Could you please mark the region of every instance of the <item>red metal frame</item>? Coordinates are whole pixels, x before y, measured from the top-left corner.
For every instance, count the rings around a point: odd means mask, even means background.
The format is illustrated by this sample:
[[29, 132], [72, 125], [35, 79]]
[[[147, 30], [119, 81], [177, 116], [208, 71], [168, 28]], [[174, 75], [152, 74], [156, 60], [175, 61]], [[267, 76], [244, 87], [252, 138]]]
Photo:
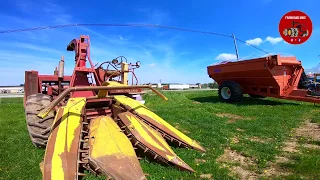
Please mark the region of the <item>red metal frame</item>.
[[252, 94], [277, 98], [301, 101], [317, 103], [320, 103], [320, 98], [308, 96], [308, 91], [303, 89], [298, 89], [299, 80], [304, 70], [300, 61], [297, 60], [296, 57], [283, 57], [278, 55], [271, 56], [253, 59], [234, 62], [229, 62], [221, 64], [209, 66], [207, 68], [207, 72], [210, 78], [214, 79], [220, 86], [224, 81], [229, 80], [237, 82], [242, 88], [244, 94]]
[[[70, 42], [67, 47], [68, 52], [69, 51], [75, 51], [75, 59], [76, 63], [70, 83], [70, 87], [83, 86], [93, 86], [98, 85], [99, 87], [102, 83], [98, 80], [98, 76], [96, 72], [93, 64], [90, 58], [90, 41], [88, 36], [81, 35], [79, 39], [75, 39]], [[93, 91], [89, 91], [77, 92], [78, 91], [71, 93], [71, 97], [87, 97], [96, 95], [97, 94]], [[92, 75], [93, 74], [95, 82], [94, 83], [92, 78], [92, 82], [89, 82], [88, 77], [88, 75]], [[86, 66], [86, 62], [89, 61], [90, 66], [88, 69]]]
[[[65, 76], [59, 79], [57, 67], [55, 70], [53, 75], [39, 75], [37, 71], [25, 71], [25, 83], [24, 88], [25, 92], [24, 97], [24, 105], [27, 97], [32, 94], [41, 93], [49, 95], [55, 98], [59, 95], [59, 80], [64, 84], [61, 89], [62, 91], [70, 87], [96, 86], [100, 86], [104, 80], [99, 76], [105, 76], [99, 73], [99, 69], [95, 69], [90, 57], [90, 41], [89, 36], [81, 35], [79, 39], [73, 39], [67, 46], [67, 51], [75, 51], [75, 67], [72, 76]], [[87, 91], [75, 91], [71, 93], [70, 97], [88, 97], [96, 95], [96, 91], [89, 90]], [[142, 91], [142, 89], [127, 89], [111, 90], [108, 94], [123, 94], [138, 93]], [[134, 67], [135, 65], [130, 63], [128, 72], [132, 72], [132, 86], [135, 77], [136, 80], [136, 84], [138, 84], [138, 80], [134, 72]], [[89, 67], [87, 67], [87, 62], [89, 62]]]
[[[49, 95], [55, 96], [58, 95], [53, 93], [53, 89], [57, 88], [58, 82], [58, 75], [40, 75], [39, 76], [38, 71], [32, 71], [34, 70], [30, 71], [26, 71], [25, 74], [24, 94], [24, 102], [26, 102], [26, 98], [30, 95], [38, 93], [41, 93]], [[64, 83], [69, 84], [63, 87], [64, 89], [68, 88], [71, 80], [72, 76], [64, 76], [62, 80]]]

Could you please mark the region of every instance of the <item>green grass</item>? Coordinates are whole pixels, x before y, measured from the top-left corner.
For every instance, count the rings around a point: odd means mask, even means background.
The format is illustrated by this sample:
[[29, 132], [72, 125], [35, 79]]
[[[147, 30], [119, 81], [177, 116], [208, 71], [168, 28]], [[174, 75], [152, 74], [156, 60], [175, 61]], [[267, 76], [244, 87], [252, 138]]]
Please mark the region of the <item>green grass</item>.
[[0, 110], [0, 123], [1, 121], [0, 130], [0, 179], [41, 179], [41, 173], [39, 168], [39, 164], [43, 157], [44, 151], [40, 149], [36, 149], [32, 144], [29, 138], [26, 127], [24, 111], [23, 106], [23, 98], [11, 98], [9, 99], [1, 99]]
[[320, 110], [315, 110], [312, 112], [312, 116], [310, 116], [311, 122], [316, 123], [320, 123], [320, 117], [319, 119], [320, 115]]
[[[252, 169], [257, 172], [262, 172], [269, 162], [275, 160], [275, 156], [279, 154], [284, 141], [288, 138], [291, 133], [292, 129], [298, 127], [304, 120], [308, 114], [312, 113], [317, 115], [313, 117], [312, 121], [319, 123], [318, 115], [314, 110], [320, 107], [315, 107], [310, 103], [305, 103], [281, 100], [269, 98], [261, 99], [255, 99], [245, 98], [242, 103], [229, 104], [219, 102], [216, 91], [190, 91], [186, 92], [163, 92], [170, 100], [166, 102], [153, 94], [145, 94], [146, 105], [157, 114], [182, 131], [188, 131], [187, 135], [192, 138], [198, 141], [207, 149], [207, 153], [201, 153], [197, 151], [180, 148], [172, 148], [176, 153], [197, 172], [193, 174], [180, 171], [170, 167], [166, 167], [153, 162], [149, 162], [147, 159], [141, 160], [141, 165], [145, 173], [151, 174], [147, 179], [199, 179], [201, 174], [212, 174], [213, 179], [236, 179], [229, 175], [229, 170], [220, 166], [215, 160], [223, 154], [225, 148], [229, 147], [240, 152], [245, 156], [253, 157], [257, 166]], [[24, 118], [24, 112], [22, 104], [22, 99], [1, 99], [0, 110], [1, 131], [0, 138], [1, 143], [0, 162], [0, 179], [41, 179], [41, 173], [39, 168], [39, 164], [44, 154], [43, 150], [34, 148], [29, 139]], [[299, 179], [299, 177], [316, 177], [320, 175], [319, 151], [314, 151], [308, 150], [296, 155], [294, 163], [282, 165], [295, 174], [290, 179]], [[233, 123], [227, 123], [230, 118], [217, 116], [218, 113], [224, 113], [236, 115], [248, 120], [238, 120]], [[258, 138], [266, 140], [265, 142], [249, 141], [254, 136]], [[197, 163], [194, 159], [202, 159], [207, 161], [204, 163]], [[238, 136], [239, 143], [232, 142], [232, 138]], [[85, 179], [98, 179], [91, 176]], [[194, 103], [196, 101], [201, 103]]]
[[301, 153], [303, 153], [299, 155], [297, 154], [292, 156], [292, 158], [296, 161], [289, 163], [284, 163], [280, 165], [284, 168], [291, 169], [295, 174], [291, 176], [294, 177], [306, 177], [309, 179], [319, 179], [320, 156], [320, 150], [316, 149], [302, 148]]

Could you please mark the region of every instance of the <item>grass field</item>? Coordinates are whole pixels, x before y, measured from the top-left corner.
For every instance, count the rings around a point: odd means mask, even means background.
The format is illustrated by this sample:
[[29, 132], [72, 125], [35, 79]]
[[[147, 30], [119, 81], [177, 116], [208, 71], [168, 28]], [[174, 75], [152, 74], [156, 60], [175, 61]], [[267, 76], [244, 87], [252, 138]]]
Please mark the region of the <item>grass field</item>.
[[[245, 98], [242, 103], [228, 104], [219, 102], [216, 91], [191, 91], [187, 92], [164, 92], [169, 99], [168, 103], [153, 94], [145, 94], [146, 105], [156, 113], [190, 137], [198, 141], [208, 150], [205, 154], [192, 150], [177, 148], [172, 149], [187, 163], [197, 171], [193, 174], [179, 171], [173, 168], [156, 164], [145, 159], [141, 160], [141, 165], [145, 173], [151, 174], [147, 179], [199, 179], [203, 178], [214, 179], [248, 179], [249, 177], [259, 179], [304, 179], [318, 179], [320, 175], [320, 135], [319, 126], [320, 108], [310, 103], [293, 102], [268, 98], [262, 99], [255, 99]], [[41, 179], [41, 174], [38, 163], [43, 159], [44, 150], [34, 148], [27, 133], [21, 97], [13, 99], [1, 99], [0, 110], [0, 147], [0, 179]], [[90, 176], [85, 179], [97, 179], [96, 177]]]

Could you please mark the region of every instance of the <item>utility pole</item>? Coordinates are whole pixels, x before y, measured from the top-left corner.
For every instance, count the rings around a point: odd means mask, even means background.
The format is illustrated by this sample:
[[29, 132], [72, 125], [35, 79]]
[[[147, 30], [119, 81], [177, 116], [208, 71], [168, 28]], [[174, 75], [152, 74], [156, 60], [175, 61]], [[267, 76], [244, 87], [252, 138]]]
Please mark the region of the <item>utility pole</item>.
[[234, 34], [232, 34], [232, 36], [234, 40], [234, 44], [237, 58], [237, 62], [239, 59], [238, 49], [237, 46], [236, 39]]

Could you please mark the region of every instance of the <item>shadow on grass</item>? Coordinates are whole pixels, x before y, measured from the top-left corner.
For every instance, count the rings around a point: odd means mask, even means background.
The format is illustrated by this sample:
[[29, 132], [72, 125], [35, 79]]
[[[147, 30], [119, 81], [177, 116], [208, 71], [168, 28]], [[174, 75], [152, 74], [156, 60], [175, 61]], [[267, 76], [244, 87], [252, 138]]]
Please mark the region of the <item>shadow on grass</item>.
[[[248, 105], [269, 105], [273, 106], [280, 105], [300, 105], [293, 102], [284, 102], [274, 101], [266, 99], [255, 99], [247, 97], [243, 97], [242, 101], [240, 102], [234, 102], [231, 104], [239, 105], [237, 106]], [[218, 96], [205, 96], [207, 97], [202, 97], [190, 98], [191, 100], [196, 101], [202, 103], [214, 103], [223, 102], [221, 101], [220, 101]]]

